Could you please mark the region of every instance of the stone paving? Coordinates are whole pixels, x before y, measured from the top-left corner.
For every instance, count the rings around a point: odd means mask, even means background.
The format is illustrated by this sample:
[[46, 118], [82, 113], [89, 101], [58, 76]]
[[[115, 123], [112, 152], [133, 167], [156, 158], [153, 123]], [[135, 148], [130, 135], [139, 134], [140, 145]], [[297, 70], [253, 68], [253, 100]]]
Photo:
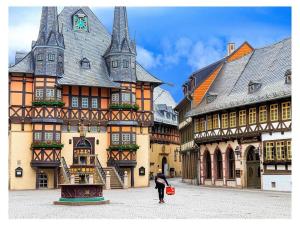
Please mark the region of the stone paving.
[[195, 219], [200, 218], [289, 218], [291, 217], [291, 193], [262, 191], [261, 190], [218, 188], [195, 186], [183, 183], [178, 178], [168, 179], [172, 185], [176, 187], [176, 196], [165, 196], [166, 204], [158, 204], [158, 195], [152, 180], [150, 187], [142, 188], [133, 188], [125, 190], [104, 190], [104, 197], [110, 200], [111, 204], [91, 206], [60, 206], [52, 205], [53, 201], [58, 200], [61, 192], [57, 190], [9, 191], [9, 218], [109, 218], [117, 219], [126, 218], [130, 219], [139, 218], [186, 219], [191, 218]]

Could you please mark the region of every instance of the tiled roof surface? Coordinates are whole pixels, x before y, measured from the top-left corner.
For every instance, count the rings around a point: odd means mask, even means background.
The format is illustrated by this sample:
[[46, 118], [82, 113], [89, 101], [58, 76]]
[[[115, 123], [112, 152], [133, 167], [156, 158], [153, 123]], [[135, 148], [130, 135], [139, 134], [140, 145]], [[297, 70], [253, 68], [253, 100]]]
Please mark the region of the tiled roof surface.
[[[64, 38], [65, 49], [64, 54], [64, 76], [59, 80], [59, 84], [70, 85], [97, 86], [104, 87], [119, 87], [119, 83], [113, 82], [109, 75], [105, 61], [103, 57], [111, 42], [111, 35], [106, 29], [89, 7], [65, 7], [58, 16], [59, 24], [59, 30], [61, 30]], [[74, 32], [72, 25], [72, 15], [81, 9], [88, 16], [89, 32]], [[9, 68], [9, 72], [34, 73], [32, 56], [30, 51], [30, 53], [18, 63]], [[136, 61], [136, 76], [138, 81], [151, 82], [159, 84], [163, 82], [152, 75], [143, 68]], [[82, 69], [79, 62], [85, 57], [90, 61], [91, 69]]]
[[[118, 84], [114, 82], [109, 78], [107, 68], [104, 60], [102, 56], [110, 44], [110, 35], [105, 28], [91, 10], [87, 7], [81, 8], [88, 17], [89, 32], [73, 32], [72, 15], [77, 12], [80, 8], [76, 7], [65, 7], [59, 15], [59, 23], [63, 28], [63, 32], [65, 46], [64, 57], [64, 76], [59, 82], [60, 84], [79, 85], [91, 86], [114, 87], [118, 86]], [[87, 58], [90, 62], [90, 69], [81, 68], [80, 62], [83, 58]]]
[[9, 68], [9, 72], [15, 72], [28, 73], [32, 73], [34, 72], [33, 65], [32, 55], [30, 51], [27, 55], [16, 64], [12, 66]]
[[[155, 87], [154, 90], [153, 96], [154, 102], [154, 121], [172, 125], [177, 125], [178, 123], [177, 113], [174, 110], [175, 105], [176, 107], [176, 103], [170, 93], [164, 89], [160, 87]], [[167, 116], [168, 114], [169, 118]]]
[[[205, 97], [198, 107], [188, 112], [186, 116], [192, 116], [229, 108], [261, 102], [291, 96], [291, 85], [285, 83], [285, 72], [289, 69], [291, 69], [291, 39], [289, 38], [281, 41], [270, 46], [254, 50], [252, 54], [247, 55], [240, 59], [225, 64], [225, 65], [209, 90], [209, 91], [217, 94], [218, 95], [216, 99], [210, 103], [207, 103]], [[259, 82], [262, 86], [258, 90], [252, 93], [249, 93], [248, 86], [251, 81]]]

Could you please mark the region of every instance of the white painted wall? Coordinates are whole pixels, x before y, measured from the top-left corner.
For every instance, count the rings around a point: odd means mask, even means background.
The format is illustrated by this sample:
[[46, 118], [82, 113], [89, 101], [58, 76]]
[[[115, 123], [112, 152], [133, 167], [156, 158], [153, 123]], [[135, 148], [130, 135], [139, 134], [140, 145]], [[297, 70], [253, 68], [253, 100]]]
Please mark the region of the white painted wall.
[[284, 134], [281, 134], [281, 132], [274, 132], [274, 134], [273, 132], [271, 136], [269, 133], [263, 133], [261, 137], [262, 137], [262, 141], [269, 141], [269, 140], [271, 141], [281, 139], [292, 139], [292, 132], [284, 132]]
[[[292, 189], [292, 182], [291, 175], [264, 175], [262, 176], [263, 182], [262, 181], [263, 186], [263, 190], [267, 190], [282, 191], [291, 191]], [[276, 183], [276, 187], [274, 189], [272, 186], [272, 182], [274, 182]]]

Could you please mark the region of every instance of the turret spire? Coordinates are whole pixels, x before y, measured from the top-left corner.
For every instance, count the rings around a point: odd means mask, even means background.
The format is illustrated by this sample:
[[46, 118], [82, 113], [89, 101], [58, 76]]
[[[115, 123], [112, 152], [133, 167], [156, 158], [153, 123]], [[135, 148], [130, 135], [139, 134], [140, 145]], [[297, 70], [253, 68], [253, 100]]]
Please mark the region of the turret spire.
[[136, 82], [136, 52], [135, 43], [130, 40], [129, 33], [127, 16], [126, 7], [115, 7], [114, 14], [114, 20], [112, 34], [111, 43], [106, 52], [104, 56], [107, 64], [110, 76], [112, 77], [114, 81], [123, 82]]
[[128, 51], [135, 54], [135, 45], [133, 41], [130, 41], [128, 25], [128, 21], [127, 16], [126, 7], [115, 7], [114, 14], [114, 19], [112, 35], [112, 39], [110, 51], [113, 52], [119, 52], [123, 51], [124, 52]]
[[37, 41], [35, 45], [57, 45], [63, 47], [63, 40], [62, 36], [59, 32], [58, 21], [57, 11], [57, 7], [43, 7], [42, 10], [39, 33]]

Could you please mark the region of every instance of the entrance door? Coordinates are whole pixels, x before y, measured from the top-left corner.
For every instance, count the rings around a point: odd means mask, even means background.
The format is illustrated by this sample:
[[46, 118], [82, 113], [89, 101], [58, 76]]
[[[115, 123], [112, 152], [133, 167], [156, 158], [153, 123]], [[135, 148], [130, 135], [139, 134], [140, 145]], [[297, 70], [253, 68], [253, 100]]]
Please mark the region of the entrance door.
[[255, 153], [254, 148], [252, 145], [247, 154], [247, 187], [252, 188], [260, 188], [261, 186], [260, 165], [260, 161], [258, 153]]
[[162, 160], [162, 173], [166, 175], [167, 175], [166, 172], [167, 174], [167, 170], [168, 164], [167, 166], [167, 161], [166, 157], [163, 157]]

